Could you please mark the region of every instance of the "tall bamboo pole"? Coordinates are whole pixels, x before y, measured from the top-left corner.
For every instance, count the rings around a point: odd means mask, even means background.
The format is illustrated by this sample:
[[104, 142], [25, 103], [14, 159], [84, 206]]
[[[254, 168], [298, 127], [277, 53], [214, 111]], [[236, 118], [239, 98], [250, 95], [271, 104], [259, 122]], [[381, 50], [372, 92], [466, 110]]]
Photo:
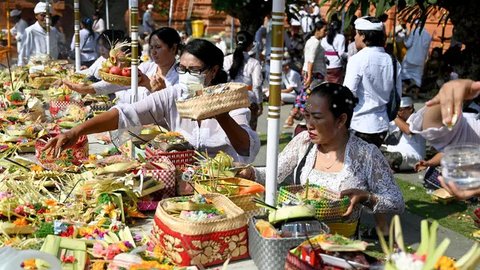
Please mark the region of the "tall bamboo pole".
[[49, 0], [45, 0], [46, 6], [46, 18], [45, 16], [46, 24], [46, 39], [47, 49], [47, 53], [50, 57], [51, 53], [51, 48], [50, 29], [51, 22], [50, 15], [51, 17], [50, 10], [50, 2]]
[[173, 15], [173, 8], [174, 0], [170, 0], [169, 13], [169, 15], [168, 26], [171, 27]]
[[139, 62], [138, 57], [138, 0], [130, 0], [130, 24], [131, 30], [130, 28], [131, 42], [131, 88], [133, 92], [132, 100], [131, 98], [132, 103], [138, 101], [138, 66]]
[[81, 66], [81, 62], [80, 43], [80, 33], [79, 35], [80, 27], [80, 17], [79, 0], [74, 0], [74, 29], [75, 49], [75, 71], [79, 73]]
[[[11, 36], [10, 27], [11, 29], [10, 22], [10, 1], [8, 0], [6, 0], [6, 5], [5, 9], [7, 22], [7, 47], [10, 51], [11, 45]], [[18, 43], [17, 41], [17, 45], [18, 47]]]
[[266, 172], [266, 201], [268, 204], [275, 205], [277, 185], [278, 163], [278, 146], [280, 127], [281, 93], [281, 80], [283, 49], [283, 32], [285, 0], [274, 0], [272, 6], [272, 29], [271, 33], [272, 37], [272, 43], [270, 59], [270, 76], [268, 116], [267, 143]]
[[106, 0], [105, 4], [106, 12], [106, 28], [107, 30], [110, 29], [109, 11], [109, 2], [110, 1]]
[[[130, 6], [130, 25], [131, 47], [131, 89], [133, 93], [131, 97], [131, 103], [138, 102], [138, 66], [139, 62], [138, 57], [138, 0], [130, 0], [129, 4]], [[135, 157], [135, 147], [132, 141], [129, 142], [131, 149], [131, 158]]]

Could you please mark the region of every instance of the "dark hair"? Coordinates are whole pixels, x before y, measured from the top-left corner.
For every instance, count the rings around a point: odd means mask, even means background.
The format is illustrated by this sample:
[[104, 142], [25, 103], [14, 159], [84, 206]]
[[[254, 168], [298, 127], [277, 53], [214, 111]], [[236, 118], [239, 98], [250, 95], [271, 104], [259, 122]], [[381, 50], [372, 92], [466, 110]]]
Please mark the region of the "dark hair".
[[185, 45], [182, 51], [182, 55], [186, 52], [190, 53], [203, 62], [206, 68], [211, 68], [215, 66], [220, 67], [214, 79], [211, 81], [211, 85], [227, 82], [227, 75], [225, 71], [223, 71], [223, 63], [224, 57], [223, 52], [212, 43], [206, 40], [202, 39], [194, 39]]
[[101, 14], [99, 10], [97, 10], [94, 12], [94, 16], [98, 17], [100, 19], [101, 18]]
[[125, 37], [125, 33], [123, 31], [119, 30], [108, 29], [110, 30], [106, 30], [98, 37], [97, 42], [102, 41], [105, 46], [107, 49], [111, 49], [111, 45], [115, 44], [115, 43], [123, 41]]
[[306, 40], [307, 40], [312, 36], [316, 33], [315, 32], [323, 28], [324, 26], [325, 28], [326, 22], [322, 19], [320, 19], [320, 20], [314, 23], [314, 26], [312, 31], [306, 36]]
[[92, 28], [93, 24], [93, 23], [92, 19], [88, 18], [89, 17], [85, 17], [83, 18], [82, 18], [81, 22], [84, 26], [89, 32], [89, 36], [94, 36], [92, 37], [96, 36], [93, 34], [95, 34]]
[[327, 40], [328, 44], [333, 45], [333, 43], [334, 39], [337, 34], [339, 29], [341, 28], [341, 24], [339, 21], [335, 20], [334, 20], [330, 22], [328, 28]]
[[243, 52], [245, 52], [249, 46], [253, 43], [254, 39], [252, 35], [249, 32], [245, 31], [242, 31], [238, 32], [236, 37], [237, 45], [235, 50], [233, 54], [233, 60], [232, 65], [229, 71], [229, 74], [231, 79], [235, 79], [244, 63], [244, 57]]
[[[366, 46], [373, 47], [384, 47], [386, 38], [385, 35], [384, 31], [368, 30], [357, 30], [359, 34], [364, 36], [365, 37], [363, 41], [364, 42]], [[363, 18], [373, 23], [379, 23], [381, 22], [378, 18], [372, 17], [365, 17]]]
[[149, 43], [150, 46], [152, 41], [151, 37], [155, 35], [156, 36], [170, 48], [171, 48], [175, 45], [177, 45], [177, 52], [178, 52], [181, 41], [180, 35], [178, 33], [175, 29], [168, 27], [162, 27], [154, 31], [150, 34]]
[[51, 25], [55, 27], [55, 26], [61, 18], [61, 16], [59, 15], [55, 15], [51, 17]]
[[430, 55], [430, 59], [432, 59], [435, 52], [438, 53], [438, 58], [436, 59], [441, 59], [443, 55], [443, 49], [440, 47], [437, 47], [433, 48], [431, 53]]
[[345, 113], [347, 115], [347, 119], [345, 124], [348, 130], [350, 125], [353, 114], [354, 109], [358, 102], [358, 100], [348, 88], [339, 84], [333, 83], [321, 83], [312, 89], [310, 93], [310, 97], [315, 96], [326, 98], [329, 105], [329, 109], [336, 119]]

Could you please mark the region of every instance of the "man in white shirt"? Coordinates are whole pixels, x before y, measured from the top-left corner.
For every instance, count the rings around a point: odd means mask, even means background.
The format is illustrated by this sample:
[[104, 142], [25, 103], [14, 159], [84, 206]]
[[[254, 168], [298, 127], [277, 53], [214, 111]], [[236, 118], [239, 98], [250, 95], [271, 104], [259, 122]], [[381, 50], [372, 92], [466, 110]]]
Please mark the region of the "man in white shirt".
[[[290, 59], [284, 59], [282, 62], [282, 74], [281, 99], [283, 103], [291, 104], [295, 103], [296, 98], [298, 94], [302, 91], [303, 86], [302, 79], [300, 74], [294, 70], [290, 68]], [[268, 97], [268, 90], [266, 94]]]
[[350, 89], [359, 100], [358, 104], [355, 108], [351, 124], [351, 128], [355, 131], [356, 135], [368, 142], [375, 144], [378, 148], [382, 144], [389, 127], [389, 120], [386, 105], [388, 103], [391, 91], [395, 88], [400, 96], [401, 94], [400, 64], [395, 61], [397, 66], [396, 83], [394, 87], [394, 70], [392, 57], [384, 51], [385, 37], [383, 23], [377, 19], [372, 17], [363, 17], [355, 20], [355, 27], [356, 31], [355, 42], [359, 52], [352, 56], [348, 62], [344, 81], [344, 85]]
[[412, 133], [407, 122], [407, 121], [414, 112], [413, 100], [409, 97], [402, 97], [401, 99], [400, 108], [398, 112], [398, 116], [392, 121], [390, 123], [389, 133], [400, 139], [395, 144], [387, 145], [386, 151], [383, 152], [392, 168], [397, 171], [408, 170], [413, 170], [416, 163], [424, 159], [426, 149], [425, 140], [421, 135]]
[[19, 53], [23, 42], [23, 37], [25, 33], [25, 31], [28, 26], [27, 22], [21, 18], [21, 10], [15, 9], [10, 12], [10, 17], [13, 23], [15, 23], [14, 27], [10, 28], [10, 33], [15, 37], [17, 45], [17, 53]]
[[304, 10], [301, 10], [299, 13], [301, 17], [300, 21], [303, 33], [306, 35], [310, 33], [313, 30], [313, 26], [314, 22], [310, 15]]
[[152, 4], [148, 4], [147, 9], [143, 15], [143, 19], [142, 23], [143, 27], [143, 32], [147, 34], [148, 35], [155, 30], [154, 22], [153, 21], [152, 16], [152, 12], [154, 7]]
[[406, 37], [404, 43], [407, 51], [402, 63], [402, 80], [407, 81], [411, 81], [418, 90], [421, 86], [423, 73], [425, 62], [428, 56], [429, 49], [432, 38], [431, 36], [425, 28], [421, 29], [417, 22], [416, 28]]
[[216, 47], [220, 49], [223, 53], [225, 56], [227, 53], [227, 47], [226, 43], [220, 35], [215, 35], [212, 37], [215, 43]]
[[46, 18], [45, 20], [47, 10], [45, 2], [38, 2], [34, 9], [35, 17], [38, 21], [36, 23], [26, 28], [22, 46], [19, 53], [18, 58], [18, 65], [21, 66], [27, 64], [31, 56], [38, 54], [49, 54], [52, 59], [57, 59], [59, 52], [59, 42], [58, 38], [59, 34], [57, 30], [53, 27], [50, 29], [50, 33], [49, 37], [50, 41], [50, 52], [47, 51], [47, 41], [46, 22]]

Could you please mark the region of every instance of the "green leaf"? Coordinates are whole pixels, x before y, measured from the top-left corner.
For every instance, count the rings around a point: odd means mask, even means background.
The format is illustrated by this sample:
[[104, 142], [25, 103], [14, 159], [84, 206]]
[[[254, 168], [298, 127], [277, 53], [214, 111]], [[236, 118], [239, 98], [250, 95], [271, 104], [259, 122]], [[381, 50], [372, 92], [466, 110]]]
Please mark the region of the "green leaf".
[[379, 0], [376, 6], [376, 12], [375, 16], [378, 17], [384, 13], [385, 9], [385, 0]]
[[361, 0], [361, 12], [362, 16], [365, 16], [369, 15], [370, 1], [368, 0]]

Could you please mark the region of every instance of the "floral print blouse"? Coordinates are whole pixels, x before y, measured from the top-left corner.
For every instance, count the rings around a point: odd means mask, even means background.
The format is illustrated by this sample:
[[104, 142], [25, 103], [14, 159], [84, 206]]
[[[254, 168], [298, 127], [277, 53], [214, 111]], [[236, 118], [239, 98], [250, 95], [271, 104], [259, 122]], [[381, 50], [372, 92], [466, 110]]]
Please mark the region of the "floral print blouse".
[[[278, 164], [278, 183], [283, 182], [288, 175], [295, 171], [297, 166], [306, 154], [305, 165], [301, 168], [297, 168], [301, 171], [299, 179], [302, 186], [309, 178], [309, 183], [325, 187], [333, 191], [338, 192], [352, 188], [371, 191], [375, 196], [378, 202], [372, 208], [374, 213], [402, 213], [405, 207], [403, 197], [399, 188], [396, 184], [391, 170], [386, 160], [380, 150], [372, 144], [369, 144], [351, 133], [348, 140], [345, 151], [344, 165], [340, 172], [325, 172], [314, 169], [317, 149], [314, 145], [307, 154], [310, 143], [308, 132], [303, 132], [294, 137], [280, 154]], [[260, 168], [256, 170], [256, 179], [260, 182], [265, 182], [265, 168]], [[359, 218], [361, 206], [357, 206], [350, 219]], [[297, 179], [294, 180], [299, 184]]]

